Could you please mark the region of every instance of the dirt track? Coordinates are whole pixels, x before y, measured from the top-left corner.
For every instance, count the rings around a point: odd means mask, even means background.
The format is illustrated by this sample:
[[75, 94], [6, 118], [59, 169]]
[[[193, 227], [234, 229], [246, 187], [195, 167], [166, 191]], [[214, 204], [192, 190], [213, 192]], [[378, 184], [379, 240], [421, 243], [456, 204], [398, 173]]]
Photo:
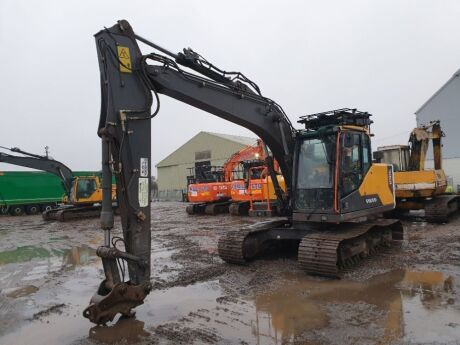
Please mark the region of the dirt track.
[[425, 343], [460, 344], [460, 238], [460, 218], [453, 219], [449, 224], [435, 226], [420, 222], [406, 222], [408, 239], [403, 246], [382, 252], [347, 273], [341, 281], [306, 276], [299, 270], [295, 258], [263, 258], [245, 267], [231, 266], [223, 263], [216, 254], [217, 237], [229, 229], [258, 221], [250, 218], [235, 218], [227, 215], [212, 217], [190, 217], [185, 214], [185, 203], [154, 203], [152, 212], [153, 264], [152, 280], [154, 287], [145, 304], [137, 309], [136, 319], [121, 320], [107, 327], [95, 327], [80, 315], [102, 278], [101, 263], [95, 255], [95, 249], [104, 240], [96, 219], [59, 223], [46, 223], [38, 216], [0, 217], [0, 344], [92, 344], [107, 343], [174, 344], [376, 344]]

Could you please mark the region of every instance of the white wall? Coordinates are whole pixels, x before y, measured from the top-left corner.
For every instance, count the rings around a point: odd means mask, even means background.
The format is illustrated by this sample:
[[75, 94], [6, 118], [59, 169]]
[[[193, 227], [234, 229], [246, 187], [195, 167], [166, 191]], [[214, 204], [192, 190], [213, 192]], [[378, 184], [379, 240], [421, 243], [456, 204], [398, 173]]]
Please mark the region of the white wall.
[[[457, 191], [457, 185], [460, 185], [460, 158], [443, 158], [443, 168], [448, 178], [452, 178], [454, 191]], [[431, 169], [435, 168], [434, 167], [434, 161], [432, 160], [427, 160], [426, 163], [426, 168]]]

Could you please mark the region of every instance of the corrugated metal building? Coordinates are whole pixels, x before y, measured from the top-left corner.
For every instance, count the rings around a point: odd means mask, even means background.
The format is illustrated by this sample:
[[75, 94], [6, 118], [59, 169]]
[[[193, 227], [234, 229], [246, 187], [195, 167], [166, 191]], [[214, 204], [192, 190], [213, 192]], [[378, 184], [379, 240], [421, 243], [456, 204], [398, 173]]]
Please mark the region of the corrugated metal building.
[[[460, 185], [460, 96], [460, 70], [458, 70], [447, 82], [416, 111], [416, 117], [417, 125], [426, 124], [433, 120], [440, 120], [442, 129], [446, 135], [443, 139], [443, 167], [446, 173], [452, 180], [453, 185], [455, 189]], [[428, 167], [433, 168], [432, 160], [427, 162]], [[432, 158], [431, 145], [429, 149], [428, 157]]]
[[192, 138], [157, 164], [159, 200], [182, 200], [182, 193], [186, 192], [187, 184], [187, 176], [189, 173], [189, 168], [193, 168], [201, 165], [222, 166], [231, 155], [247, 146], [256, 144], [256, 139], [247, 137], [207, 132], [200, 132]]

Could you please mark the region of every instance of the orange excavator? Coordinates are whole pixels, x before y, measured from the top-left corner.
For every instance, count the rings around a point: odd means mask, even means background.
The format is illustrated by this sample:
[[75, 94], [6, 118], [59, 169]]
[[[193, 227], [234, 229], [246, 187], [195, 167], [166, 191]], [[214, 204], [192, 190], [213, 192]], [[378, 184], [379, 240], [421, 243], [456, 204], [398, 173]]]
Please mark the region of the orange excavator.
[[[264, 161], [247, 161], [240, 164], [243, 168], [243, 176], [238, 176], [241, 178], [234, 178], [231, 183], [231, 193], [232, 203], [229, 209], [230, 214], [235, 215], [263, 216], [265, 217], [274, 216], [278, 214], [277, 198], [275, 192], [273, 183], [269, 172], [269, 168]], [[285, 185], [284, 178], [281, 173], [278, 163], [274, 159], [274, 170], [279, 184], [283, 191], [285, 191]]]
[[186, 211], [189, 214], [204, 214], [213, 215], [221, 213], [227, 213], [232, 202], [231, 187], [231, 182], [233, 178], [233, 172], [240, 162], [247, 161], [257, 161], [259, 165], [262, 164], [262, 160], [266, 158], [265, 150], [265, 146], [259, 138], [255, 146], [248, 146], [233, 154], [224, 164], [221, 171], [215, 174], [212, 180], [201, 179], [197, 178], [196, 183], [192, 183], [188, 185], [188, 199], [191, 204], [187, 206]]

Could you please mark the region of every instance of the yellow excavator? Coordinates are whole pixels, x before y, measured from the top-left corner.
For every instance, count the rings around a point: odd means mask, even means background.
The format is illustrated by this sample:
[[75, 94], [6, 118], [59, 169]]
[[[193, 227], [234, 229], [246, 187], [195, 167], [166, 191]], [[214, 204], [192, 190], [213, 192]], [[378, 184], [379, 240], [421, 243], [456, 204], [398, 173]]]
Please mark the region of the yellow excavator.
[[[440, 121], [432, 121], [428, 124], [414, 128], [410, 135], [409, 145], [396, 145], [380, 147], [374, 154], [374, 159], [379, 162], [393, 165], [394, 171], [396, 203], [396, 214], [412, 210], [425, 210], [425, 220], [431, 222], [446, 222], [449, 216], [458, 210], [459, 195], [453, 194], [446, 194], [448, 183], [446, 175], [442, 167], [442, 145], [441, 140], [444, 135], [441, 129]], [[425, 164], [430, 141], [432, 141], [434, 169], [426, 169]]]
[[[72, 219], [81, 218], [96, 217], [100, 215], [102, 196], [102, 182], [100, 176], [97, 174], [86, 176], [76, 176], [66, 165], [47, 156], [43, 156], [27, 152], [17, 148], [3, 148], [20, 155], [14, 155], [0, 152], [0, 162], [45, 171], [54, 174], [60, 178], [66, 194], [63, 198], [63, 205], [56, 208], [50, 208], [45, 210], [42, 214], [44, 220], [53, 220], [64, 221]], [[114, 184], [111, 193], [112, 202], [116, 202], [116, 192]]]

